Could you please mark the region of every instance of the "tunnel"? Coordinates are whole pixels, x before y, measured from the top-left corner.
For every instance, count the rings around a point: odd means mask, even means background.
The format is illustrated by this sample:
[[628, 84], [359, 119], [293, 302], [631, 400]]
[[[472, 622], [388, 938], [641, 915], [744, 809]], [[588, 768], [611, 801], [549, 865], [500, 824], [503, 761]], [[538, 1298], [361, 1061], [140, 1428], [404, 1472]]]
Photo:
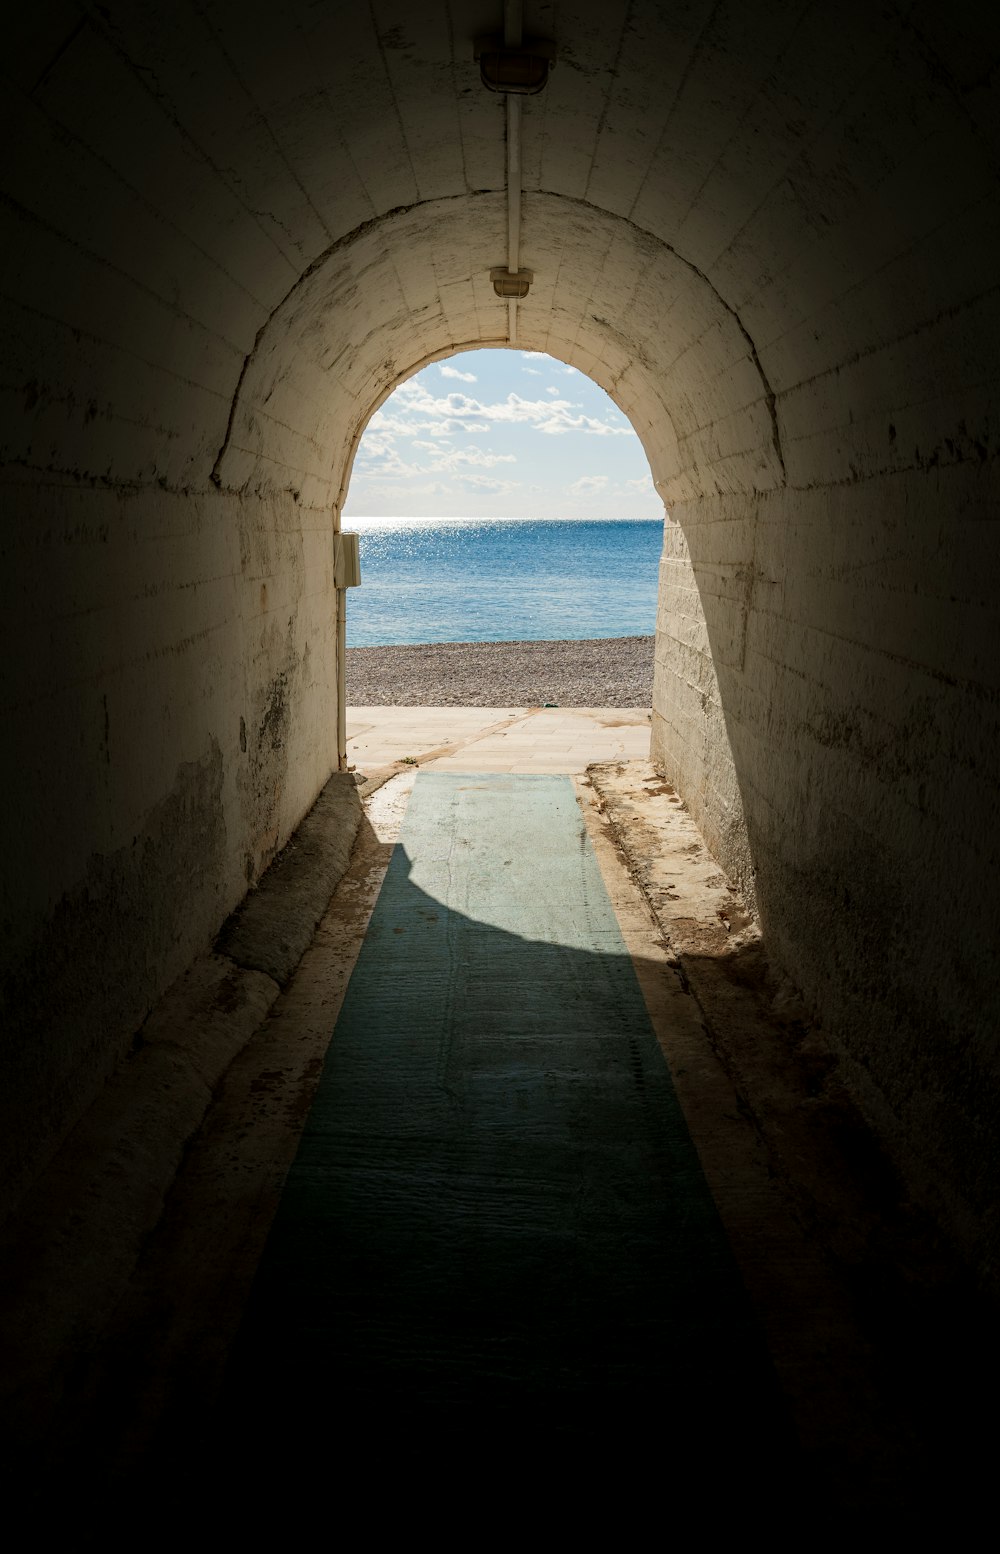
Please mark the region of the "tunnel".
[[[829, 6], [794, 0], [592, 0], [513, 7], [519, 43], [543, 74], [540, 90], [514, 99], [491, 86], [481, 43], [504, 36], [501, 0], [372, 0], [371, 6], [48, 1], [8, 16], [5, 55], [3, 545], [5, 587], [4, 1208], [17, 1202], [124, 1057], [150, 1009], [265, 872], [338, 765], [337, 605], [332, 543], [365, 424], [397, 385], [427, 363], [482, 346], [545, 352], [592, 377], [632, 421], [665, 507], [650, 753], [759, 919], [769, 950], [838, 1049], [847, 1081], [931, 1212], [981, 1268], [995, 1266], [994, 1142], [997, 1113], [997, 436], [1000, 25], [972, 1]], [[525, 274], [524, 295], [506, 300], [502, 275]]]

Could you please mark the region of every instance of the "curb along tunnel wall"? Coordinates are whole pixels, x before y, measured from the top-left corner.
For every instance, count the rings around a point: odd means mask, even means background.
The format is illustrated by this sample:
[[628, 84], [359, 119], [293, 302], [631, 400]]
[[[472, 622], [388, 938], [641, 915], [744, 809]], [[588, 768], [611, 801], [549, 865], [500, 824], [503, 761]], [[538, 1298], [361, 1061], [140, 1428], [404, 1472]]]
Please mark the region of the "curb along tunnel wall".
[[[758, 911], [771, 948], [837, 1041], [866, 1104], [969, 1245], [983, 1242], [996, 1097], [996, 643], [997, 115], [992, 75], [1000, 40], [977, 6], [885, 8], [729, 3], [676, 7], [639, 4], [526, 7], [525, 26], [558, 39], [559, 63], [542, 95], [523, 104], [522, 258], [536, 277], [519, 317], [519, 346], [547, 351], [593, 376], [633, 420], [667, 509], [657, 631], [652, 753]], [[329, 529], [362, 424], [395, 383], [433, 356], [505, 340], [506, 314], [488, 279], [506, 244], [503, 101], [481, 89], [468, 39], [496, 24], [499, 7], [388, 4], [352, 14], [220, 4], [160, 16], [141, 6], [42, 8], [13, 22], [8, 54], [3, 548], [10, 636], [3, 659], [10, 828], [4, 879], [6, 1175], [15, 1197], [95, 1094], [158, 995], [210, 938], [302, 818], [336, 763], [336, 650]]]

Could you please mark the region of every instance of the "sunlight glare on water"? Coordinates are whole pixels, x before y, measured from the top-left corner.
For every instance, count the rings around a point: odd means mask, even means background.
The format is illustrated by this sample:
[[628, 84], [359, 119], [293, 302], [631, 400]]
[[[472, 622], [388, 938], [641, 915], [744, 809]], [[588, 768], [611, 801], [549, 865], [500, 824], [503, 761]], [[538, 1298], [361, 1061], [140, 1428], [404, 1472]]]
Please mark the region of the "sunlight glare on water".
[[439, 642], [584, 639], [652, 634], [655, 623], [658, 561], [662, 544], [662, 523], [658, 520], [556, 520], [457, 518], [357, 518], [344, 524], [360, 534], [362, 584], [348, 594], [347, 639], [349, 646]]

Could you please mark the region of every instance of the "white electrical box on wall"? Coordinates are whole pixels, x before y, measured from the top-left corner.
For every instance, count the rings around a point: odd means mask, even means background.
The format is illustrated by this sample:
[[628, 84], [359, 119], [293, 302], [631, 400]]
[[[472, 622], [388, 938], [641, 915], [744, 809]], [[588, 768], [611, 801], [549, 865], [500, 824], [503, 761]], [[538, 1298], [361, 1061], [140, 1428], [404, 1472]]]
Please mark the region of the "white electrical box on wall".
[[334, 534], [334, 587], [341, 588], [359, 586], [361, 582], [359, 547], [359, 536], [356, 532], [342, 531]]

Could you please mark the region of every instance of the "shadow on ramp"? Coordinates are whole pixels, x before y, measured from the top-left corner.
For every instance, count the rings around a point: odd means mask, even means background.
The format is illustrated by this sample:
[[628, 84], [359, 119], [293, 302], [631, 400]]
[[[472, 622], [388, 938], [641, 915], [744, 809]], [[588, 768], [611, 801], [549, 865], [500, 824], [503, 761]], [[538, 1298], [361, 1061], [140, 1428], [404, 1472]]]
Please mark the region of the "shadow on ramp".
[[322, 1079], [269, 1239], [230, 1366], [214, 1434], [243, 1478], [326, 1470], [389, 1450], [401, 1465], [444, 1461], [479, 1472], [487, 1461], [634, 1467], [643, 1461], [676, 1472], [721, 1472], [763, 1493], [764, 1482], [795, 1455], [774, 1378], [692, 1145], [568, 779], [420, 774], [336, 1028]]

